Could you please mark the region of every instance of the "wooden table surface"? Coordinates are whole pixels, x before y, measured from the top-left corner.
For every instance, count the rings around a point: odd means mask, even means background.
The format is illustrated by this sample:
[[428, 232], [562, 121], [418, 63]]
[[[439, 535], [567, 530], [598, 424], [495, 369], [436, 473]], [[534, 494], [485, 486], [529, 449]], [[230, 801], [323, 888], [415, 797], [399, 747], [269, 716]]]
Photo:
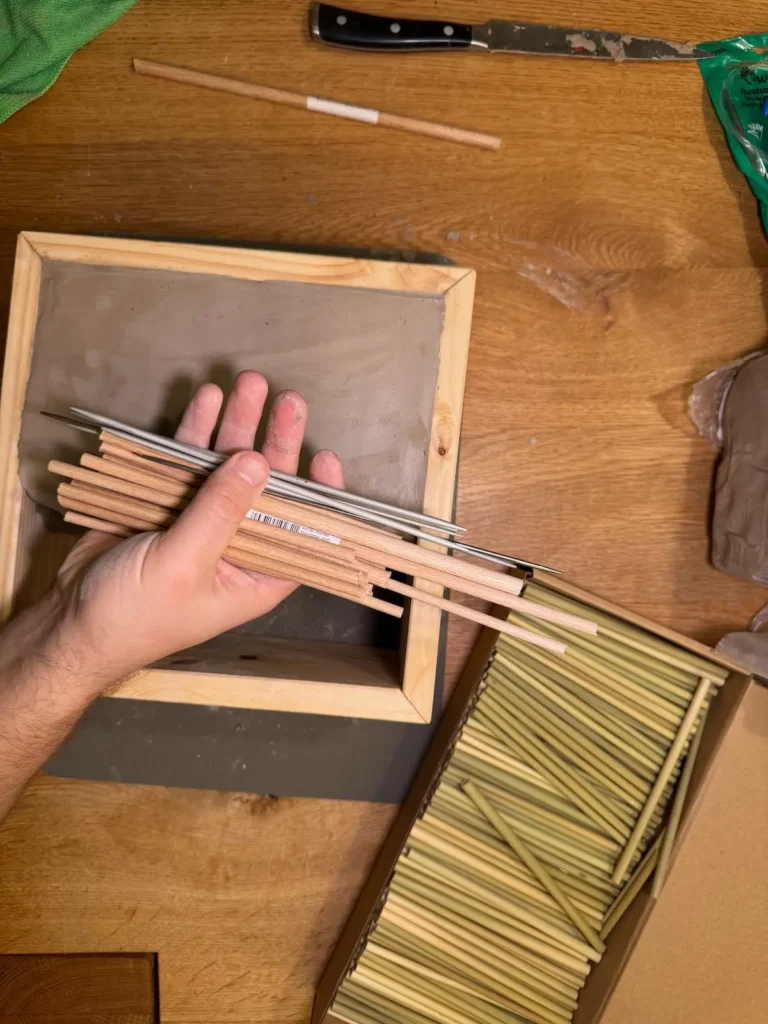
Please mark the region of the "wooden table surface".
[[[685, 408], [692, 383], [712, 369], [765, 343], [767, 249], [751, 193], [731, 160], [696, 67], [492, 57], [349, 55], [308, 42], [304, 2], [232, 0], [141, 0], [130, 13], [74, 57], [51, 92], [0, 127], [0, 308], [8, 302], [15, 233], [29, 229], [442, 253], [479, 273], [463, 427], [458, 516], [478, 542], [556, 564], [577, 582], [707, 642], [744, 625], [765, 600], [763, 591], [717, 574], [707, 563], [708, 496], [715, 453], [694, 433]], [[159, 953], [161, 1015], [167, 1024], [305, 1021], [316, 978], [395, 811], [393, 807], [43, 779], [34, 782], [0, 833], [0, 952], [143, 951]], [[495, 154], [134, 76], [129, 67], [134, 55], [500, 134], [504, 146]], [[485, 0], [482, 14], [585, 24], [681, 39], [713, 39], [765, 25], [763, 5], [623, 0], [533, 0], [517, 5]], [[450, 0], [360, 0], [359, 6], [459, 18], [478, 14], [479, 6]], [[475, 633], [453, 622], [450, 632], [449, 682]]]

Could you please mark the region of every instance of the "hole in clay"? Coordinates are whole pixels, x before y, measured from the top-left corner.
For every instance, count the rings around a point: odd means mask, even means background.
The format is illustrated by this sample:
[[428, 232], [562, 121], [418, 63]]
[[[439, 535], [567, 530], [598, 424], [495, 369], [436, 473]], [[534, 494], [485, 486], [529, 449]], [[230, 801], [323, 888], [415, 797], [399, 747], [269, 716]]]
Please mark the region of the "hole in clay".
[[256, 655], [248, 654], [246, 655], [242, 655], [238, 656], [239, 660], [250, 661], [256, 661], [260, 660], [260, 656]]

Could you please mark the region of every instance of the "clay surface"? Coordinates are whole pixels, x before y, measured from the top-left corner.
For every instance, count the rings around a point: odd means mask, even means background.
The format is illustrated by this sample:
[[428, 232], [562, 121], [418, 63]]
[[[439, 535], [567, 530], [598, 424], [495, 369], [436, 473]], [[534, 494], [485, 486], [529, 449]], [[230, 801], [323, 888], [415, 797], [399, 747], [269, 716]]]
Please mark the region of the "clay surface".
[[722, 414], [723, 451], [716, 477], [712, 535], [712, 561], [717, 568], [740, 578], [768, 586], [768, 354], [749, 359], [736, 374], [725, 401]]
[[428, 296], [291, 282], [254, 282], [225, 277], [128, 268], [47, 262], [43, 269], [40, 308], [20, 446], [22, 481], [34, 499], [55, 508], [55, 483], [43, 467], [51, 457], [71, 458], [87, 437], [37, 415], [39, 408], [66, 413], [67, 405], [80, 405], [143, 427], [168, 432], [173, 429], [189, 397], [200, 383], [212, 379], [226, 390], [239, 370], [253, 367], [266, 375], [273, 393], [290, 386], [302, 392], [311, 407], [306, 438], [307, 455], [320, 448], [333, 448], [344, 458], [348, 487], [417, 508], [423, 496], [443, 312], [442, 299]]

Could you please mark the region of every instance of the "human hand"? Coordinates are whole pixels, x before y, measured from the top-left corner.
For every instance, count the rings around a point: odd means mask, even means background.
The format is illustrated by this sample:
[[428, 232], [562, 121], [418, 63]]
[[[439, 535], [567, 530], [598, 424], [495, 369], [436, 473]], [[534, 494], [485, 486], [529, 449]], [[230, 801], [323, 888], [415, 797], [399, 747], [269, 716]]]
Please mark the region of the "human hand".
[[[283, 391], [275, 399], [267, 420], [266, 437], [261, 455], [251, 450], [267, 396], [267, 381], [257, 372], [245, 371], [238, 376], [225, 408], [214, 450], [234, 454], [209, 477], [194, 500], [166, 533], [144, 533], [123, 541], [91, 531], [79, 541], [61, 568], [47, 611], [39, 610], [51, 625], [42, 639], [47, 663], [67, 661], [74, 682], [96, 692], [160, 658], [203, 641], [268, 612], [295, 589], [295, 584], [241, 569], [221, 559], [245, 513], [254, 505], [265, 485], [270, 468], [296, 473], [307, 414], [306, 402], [297, 392]], [[203, 384], [189, 404], [176, 435], [179, 440], [208, 448], [224, 398], [217, 385]], [[310, 465], [310, 478], [338, 487], [344, 486], [340, 460], [333, 452], [319, 452]]]

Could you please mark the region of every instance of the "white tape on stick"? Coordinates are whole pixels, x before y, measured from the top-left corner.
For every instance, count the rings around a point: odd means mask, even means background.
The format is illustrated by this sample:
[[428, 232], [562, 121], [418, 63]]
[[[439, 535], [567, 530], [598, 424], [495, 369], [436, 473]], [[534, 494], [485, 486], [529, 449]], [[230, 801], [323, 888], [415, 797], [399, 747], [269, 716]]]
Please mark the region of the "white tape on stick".
[[306, 99], [306, 109], [373, 124], [378, 124], [379, 118], [379, 111], [372, 109], [332, 101], [308, 95]]

